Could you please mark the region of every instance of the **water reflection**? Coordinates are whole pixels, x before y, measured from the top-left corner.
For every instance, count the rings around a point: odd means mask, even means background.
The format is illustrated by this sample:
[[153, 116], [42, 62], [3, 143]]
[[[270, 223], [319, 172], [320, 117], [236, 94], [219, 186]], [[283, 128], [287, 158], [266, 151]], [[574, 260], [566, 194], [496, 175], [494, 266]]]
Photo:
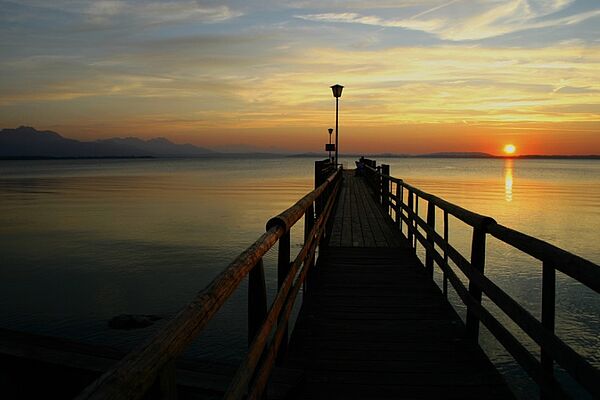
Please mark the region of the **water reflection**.
[[513, 164], [514, 160], [509, 158], [505, 159], [504, 168], [505, 195], [505, 199], [507, 202], [511, 202], [513, 198]]

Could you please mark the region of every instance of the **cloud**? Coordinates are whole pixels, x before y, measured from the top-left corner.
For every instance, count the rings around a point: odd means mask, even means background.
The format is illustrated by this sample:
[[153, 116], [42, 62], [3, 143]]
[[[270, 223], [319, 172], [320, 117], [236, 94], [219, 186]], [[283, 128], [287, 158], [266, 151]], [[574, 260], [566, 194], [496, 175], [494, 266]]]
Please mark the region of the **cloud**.
[[429, 5], [436, 5], [440, 0], [378, 0], [374, 1], [364, 0], [287, 0], [271, 0], [270, 6], [279, 6], [284, 5], [289, 8], [294, 9], [339, 9], [342, 7], [352, 9], [399, 9], [418, 6]]
[[580, 87], [566, 86], [562, 86], [553, 90], [554, 93], [569, 94], [595, 93], [598, 93], [599, 91], [598, 89], [594, 89], [589, 87]]
[[513, 0], [506, 2], [494, 2], [455, 0], [441, 3], [421, 11], [411, 16], [404, 16], [397, 18], [361, 14], [352, 12], [336, 13], [325, 13], [298, 15], [297, 17], [305, 20], [323, 22], [348, 23], [415, 30], [430, 33], [441, 39], [455, 41], [486, 39], [525, 30], [572, 25], [600, 16], [600, 9], [597, 8], [569, 15], [557, 16], [567, 12], [574, 0]]
[[[45, 1], [35, 0], [25, 0], [18, 3], [19, 6], [27, 7], [32, 10], [32, 15], [39, 15], [39, 12], [58, 12], [72, 17], [73, 21], [94, 26], [112, 26], [125, 22], [132, 25], [147, 24], [155, 24], [186, 21], [209, 23], [216, 23], [226, 21], [241, 16], [242, 12], [235, 10], [225, 5], [206, 5], [199, 1], [187, 0], [159, 1], [125, 0], [68, 1], [62, 0]], [[8, 4], [18, 4], [9, 0]]]
[[[600, 89], [596, 78], [600, 72], [600, 52], [598, 47], [555, 46], [543, 48], [489, 48], [464, 44], [429, 47], [403, 47], [366, 51], [319, 48], [288, 50], [282, 53], [244, 54], [235, 49], [243, 47], [253, 48], [252, 42], [236, 36], [226, 40], [222, 38], [214, 43], [193, 37], [149, 43], [138, 51], [120, 54], [92, 62], [80, 57], [31, 57], [18, 62], [0, 62], [0, 75], [21, 77], [4, 83], [0, 101], [3, 105], [27, 108], [29, 104], [65, 103], [64, 109], [91, 111], [93, 104], [121, 113], [153, 115], [157, 113], [170, 118], [202, 119], [202, 124], [233, 128], [255, 128], [285, 126], [320, 126], [330, 115], [330, 85], [338, 81], [345, 85], [342, 108], [349, 111], [345, 116], [345, 123], [351, 126], [380, 126], [410, 123], [446, 123], [510, 121], [587, 121], [600, 119], [592, 114], [600, 103]], [[227, 42], [240, 42], [229, 54], [215, 52]]]

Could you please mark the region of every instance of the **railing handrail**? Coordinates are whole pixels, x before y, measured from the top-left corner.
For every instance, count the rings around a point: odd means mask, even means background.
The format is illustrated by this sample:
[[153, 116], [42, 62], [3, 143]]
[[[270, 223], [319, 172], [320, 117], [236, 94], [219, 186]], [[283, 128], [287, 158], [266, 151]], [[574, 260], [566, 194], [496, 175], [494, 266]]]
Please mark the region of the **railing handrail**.
[[600, 294], [600, 267], [594, 263], [577, 255], [571, 253], [547, 242], [499, 224], [495, 223], [487, 226], [486, 231], [496, 238], [543, 262], [550, 263], [556, 269], [585, 285]]
[[165, 327], [161, 329], [148, 341], [131, 352], [80, 393], [76, 399], [139, 399], [152, 387], [164, 367], [172, 367], [172, 363], [198, 335], [239, 285], [242, 280], [283, 235], [287, 233], [291, 228], [313, 204], [340, 176], [342, 170], [336, 170], [318, 187], [299, 200], [292, 206], [268, 222], [266, 232], [231, 262], [215, 279], [195, 296], [193, 300], [174, 316]]
[[471, 226], [480, 226], [494, 221], [493, 218], [473, 212], [455, 204], [449, 202], [437, 196], [433, 195], [407, 183], [402, 179], [398, 178], [382, 173], [369, 165], [365, 164], [365, 168], [374, 173], [378, 174], [380, 177], [401, 185], [408, 190], [416, 194], [420, 197], [432, 202], [452, 215]]
[[[425, 269], [433, 276], [433, 261], [443, 270], [444, 290], [445, 295], [447, 278], [467, 307], [467, 334], [471, 340], [477, 341], [480, 320], [526, 371], [540, 386], [545, 396], [560, 398], [565, 394], [553, 375], [553, 365], [554, 359], [574, 378], [593, 395], [600, 396], [600, 371], [554, 334], [555, 314], [555, 270], [560, 271], [600, 294], [600, 267], [592, 262], [570, 253], [544, 241], [499, 224], [492, 218], [472, 212], [421, 190], [389, 175], [389, 165], [374, 168], [375, 161], [369, 159], [363, 166], [386, 211], [394, 210], [397, 223], [402, 230], [402, 221], [406, 222], [410, 246], [415, 248], [418, 241], [426, 250]], [[487, 234], [543, 262], [542, 309], [541, 322], [484, 275], [485, 255], [485, 238]], [[480, 303], [482, 292], [542, 348], [540, 361]], [[473, 235], [470, 262], [448, 242], [448, 214], [453, 215], [473, 228]], [[435, 206], [444, 212], [444, 237], [435, 230]], [[418, 215], [418, 198], [427, 199], [427, 222]], [[458, 277], [449, 263], [449, 258], [469, 280], [468, 290]], [[404, 203], [403, 189], [408, 191], [408, 205]], [[392, 193], [390, 182], [396, 183], [396, 194]]]
[[[315, 257], [316, 244], [321, 238], [325, 229], [325, 225], [333, 208], [338, 190], [340, 185], [338, 180], [323, 212], [306, 237], [304, 245], [295, 259], [291, 264], [290, 269], [283, 282], [261, 327], [250, 344], [248, 352], [235, 374], [228, 389], [223, 398], [227, 400], [242, 399], [247, 389], [248, 391], [247, 400], [261, 398], [273, 365], [274, 359], [278, 352], [292, 309], [296, 297], [300, 288], [304, 283], [310, 268], [311, 263], [305, 263]], [[276, 321], [278, 326], [273, 336], [272, 344], [265, 350], [269, 336]], [[281, 214], [270, 221], [272, 223], [280, 223], [285, 220]], [[258, 365], [262, 360], [262, 365], [257, 372]], [[298, 273], [298, 279], [293, 281]], [[247, 386], [253, 381], [251, 387]]]
[[[600, 267], [592, 262], [549, 243], [498, 223], [491, 217], [476, 213], [410, 185], [402, 179], [383, 174], [369, 165], [364, 166], [384, 179], [389, 179], [398, 184], [422, 198], [433, 203], [438, 207], [459, 219], [471, 227], [480, 227], [496, 238], [541, 261], [550, 263], [558, 270], [599, 293], [600, 293]], [[390, 197], [395, 200], [395, 196], [390, 193]]]

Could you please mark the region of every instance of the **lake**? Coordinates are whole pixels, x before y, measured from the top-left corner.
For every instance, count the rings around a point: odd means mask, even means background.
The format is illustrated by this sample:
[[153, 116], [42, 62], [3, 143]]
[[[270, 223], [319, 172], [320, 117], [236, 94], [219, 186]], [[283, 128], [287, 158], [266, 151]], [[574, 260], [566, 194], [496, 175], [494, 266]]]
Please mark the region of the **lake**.
[[[295, 202], [313, 187], [313, 158], [246, 158], [0, 161], [0, 327], [66, 337], [128, 350], [161, 326], [265, 230], [266, 221]], [[495, 218], [497, 222], [549, 242], [599, 264], [598, 229], [600, 225], [600, 160], [420, 159], [394, 158], [376, 160], [391, 165], [391, 174], [411, 184], [465, 208]], [[559, 273], [557, 277], [557, 335], [600, 367], [600, 296]], [[536, 316], [540, 315], [541, 263], [488, 237], [486, 274]], [[245, 281], [186, 355], [231, 363], [240, 359], [246, 347], [246, 292]], [[106, 323], [111, 317], [120, 314], [156, 314], [166, 318], [151, 327], [132, 331], [111, 330]], [[487, 353], [517, 386], [527, 386], [511, 358], [483, 331], [482, 342]], [[471, 231], [460, 221], [450, 218], [450, 242], [468, 256]], [[270, 251], [265, 259], [267, 285], [272, 299], [276, 286], [275, 265], [276, 251]], [[292, 233], [293, 252], [301, 248], [302, 223]], [[450, 297], [461, 313], [465, 312], [454, 296]], [[341, 159], [352, 168], [355, 159]]]

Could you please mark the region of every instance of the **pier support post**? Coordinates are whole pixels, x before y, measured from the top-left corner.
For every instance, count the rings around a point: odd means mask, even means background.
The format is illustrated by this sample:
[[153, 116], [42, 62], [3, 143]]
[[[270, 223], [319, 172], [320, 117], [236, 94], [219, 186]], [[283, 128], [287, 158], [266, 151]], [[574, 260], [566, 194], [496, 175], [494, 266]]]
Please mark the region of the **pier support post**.
[[263, 259], [261, 258], [249, 273], [248, 294], [248, 343], [250, 344], [261, 327], [267, 315], [267, 304], [265, 278]]
[[[426, 254], [425, 265], [426, 271], [429, 276], [433, 278], [434, 272], [433, 259], [434, 245], [435, 247], [434, 238], [434, 234], [427, 232], [426, 238], [430, 248], [426, 249]], [[428, 201], [427, 216], [427, 225], [435, 232], [435, 204], [430, 200]]]
[[[290, 231], [288, 231], [279, 239], [278, 258], [278, 290], [281, 289], [282, 285], [290, 270], [290, 252], [291, 248], [290, 237]], [[282, 340], [277, 357], [277, 364], [281, 365], [285, 358], [287, 351], [289, 337], [288, 328], [286, 325]], [[285, 323], [287, 326], [287, 322], [283, 322], [279, 321], [278, 324]]]
[[[474, 227], [472, 239], [471, 258], [471, 266], [482, 274], [484, 273], [485, 259], [486, 233], [483, 225]], [[467, 339], [476, 344], [478, 343], [479, 325], [479, 318], [467, 307], [466, 324], [466, 329]], [[482, 289], [472, 282], [469, 282], [469, 294], [479, 303], [481, 303], [482, 295]]]

